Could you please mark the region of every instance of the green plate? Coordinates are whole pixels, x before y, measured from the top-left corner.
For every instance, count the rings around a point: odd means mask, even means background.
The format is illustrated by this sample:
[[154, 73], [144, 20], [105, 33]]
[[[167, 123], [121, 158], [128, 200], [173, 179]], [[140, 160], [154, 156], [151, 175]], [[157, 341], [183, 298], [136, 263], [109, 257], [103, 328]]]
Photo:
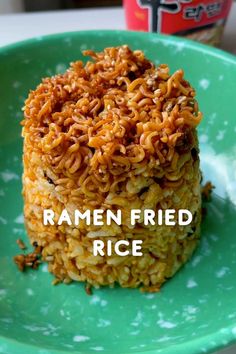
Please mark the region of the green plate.
[[[236, 342], [236, 172], [236, 58], [221, 51], [180, 39], [144, 33], [109, 31], [91, 31], [62, 34], [37, 38], [0, 49], [0, 273], [0, 353], [9, 354], [34, 353], [38, 354], [63, 353], [118, 353], [181, 354], [208, 353]], [[157, 294], [143, 294], [136, 290], [102, 288], [89, 297], [85, 292], [83, 284], [51, 286], [52, 278], [44, 264], [39, 270], [19, 273], [11, 258], [19, 252], [15, 239], [20, 238], [27, 242], [22, 213], [23, 204], [21, 194], [22, 150], [21, 129], [19, 123], [22, 118], [21, 108], [29, 90], [37, 85], [43, 77], [64, 71], [70, 62], [81, 58], [81, 51], [88, 48], [102, 51], [103, 47], [120, 45], [125, 43], [133, 49], [142, 49], [148, 57], [156, 63], [169, 63], [172, 72], [178, 68], [183, 68], [187, 78], [197, 90], [201, 109], [204, 113], [204, 119], [199, 129], [202, 167], [205, 180], [210, 179], [216, 187], [212, 200], [208, 205], [208, 213], [202, 228], [201, 244], [191, 260]]]

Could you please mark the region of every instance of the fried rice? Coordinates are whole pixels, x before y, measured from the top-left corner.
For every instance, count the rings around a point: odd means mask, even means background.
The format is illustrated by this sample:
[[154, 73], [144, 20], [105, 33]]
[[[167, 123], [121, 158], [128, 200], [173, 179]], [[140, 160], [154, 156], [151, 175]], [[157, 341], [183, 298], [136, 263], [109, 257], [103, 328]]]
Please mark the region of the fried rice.
[[[139, 287], [148, 291], [158, 291], [161, 285], [177, 271], [191, 256], [198, 243], [200, 233], [201, 211], [199, 152], [196, 128], [203, 116], [199, 111], [194, 90], [184, 78], [183, 69], [170, 74], [168, 65], [164, 64], [156, 66], [145, 57], [143, 52], [139, 50], [131, 51], [128, 46], [105, 48], [100, 54], [89, 50], [82, 53], [91, 58], [85, 65], [82, 61], [75, 61], [64, 74], [43, 79], [36, 89], [30, 92], [24, 107], [23, 133], [24, 141], [23, 162], [24, 166], [23, 179], [24, 213], [26, 226], [31, 243], [37, 243], [42, 249], [42, 259], [48, 262], [48, 268], [61, 282], [82, 281], [95, 286], [119, 284], [123, 287]], [[77, 208], [81, 211], [99, 209], [117, 211], [119, 208], [122, 212], [122, 225], [115, 224], [99, 226], [87, 225], [82, 220], [79, 225], [43, 225], [42, 219], [43, 209], [53, 209], [56, 220], [65, 208], [71, 216]], [[187, 209], [191, 211], [194, 219], [189, 226], [144, 225], [143, 218], [132, 227], [130, 220], [130, 209], [174, 210]], [[124, 257], [113, 254], [109, 256], [93, 256], [93, 239], [110, 240], [114, 243], [119, 240], [143, 240], [142, 247], [143, 256], [135, 257], [130, 254]]]

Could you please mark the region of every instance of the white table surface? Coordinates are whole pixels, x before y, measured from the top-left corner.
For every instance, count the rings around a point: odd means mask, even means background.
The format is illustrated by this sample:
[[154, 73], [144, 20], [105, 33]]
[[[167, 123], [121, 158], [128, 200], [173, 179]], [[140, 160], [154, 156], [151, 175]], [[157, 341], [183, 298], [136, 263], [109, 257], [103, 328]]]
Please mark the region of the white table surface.
[[[2, 46], [15, 42], [37, 36], [54, 33], [69, 31], [74, 31], [92, 29], [125, 29], [125, 22], [123, 8], [104, 8], [102, 9], [80, 10], [54, 11], [50, 12], [23, 13], [15, 14], [0, 15], [0, 46]], [[229, 18], [226, 25], [221, 47], [226, 50], [236, 55], [236, 2], [232, 8]], [[232, 347], [219, 352], [216, 354], [236, 354], [236, 346]]]

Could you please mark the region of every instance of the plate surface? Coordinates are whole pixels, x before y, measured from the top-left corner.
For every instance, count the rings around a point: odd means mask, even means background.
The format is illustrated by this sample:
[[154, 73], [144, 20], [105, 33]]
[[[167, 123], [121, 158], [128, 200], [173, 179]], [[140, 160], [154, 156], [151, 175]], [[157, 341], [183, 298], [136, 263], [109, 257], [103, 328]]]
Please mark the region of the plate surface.
[[[93, 31], [62, 34], [38, 38], [0, 49], [0, 322], [0, 353], [9, 354], [34, 353], [38, 354], [63, 353], [137, 353], [188, 354], [212, 352], [236, 341], [236, 142], [236, 59], [229, 54], [188, 41], [152, 34], [112, 31]], [[41, 266], [39, 270], [19, 273], [11, 258], [19, 252], [15, 239], [20, 238], [28, 242], [23, 223], [21, 190], [22, 154], [22, 142], [19, 123], [22, 118], [21, 108], [29, 90], [34, 88], [43, 77], [64, 71], [70, 62], [82, 57], [81, 50], [90, 49], [101, 50], [105, 47], [127, 44], [133, 49], [142, 49], [148, 57], [156, 63], [168, 63], [172, 72], [179, 67], [184, 69], [186, 77], [197, 90], [200, 107], [204, 114], [204, 119], [199, 129], [202, 167], [205, 180], [210, 179], [216, 187], [212, 202], [208, 204], [208, 212], [202, 228], [202, 239], [199, 247], [191, 260], [156, 294], [143, 294], [136, 290], [106, 288], [95, 290], [93, 296], [86, 295], [83, 284], [51, 286], [52, 276], [48, 274], [46, 265]]]

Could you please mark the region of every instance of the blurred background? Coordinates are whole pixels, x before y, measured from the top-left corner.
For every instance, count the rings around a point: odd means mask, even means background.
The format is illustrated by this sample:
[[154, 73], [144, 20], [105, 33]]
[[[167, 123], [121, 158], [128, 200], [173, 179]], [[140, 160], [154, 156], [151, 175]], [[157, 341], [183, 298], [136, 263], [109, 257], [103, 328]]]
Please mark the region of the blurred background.
[[[133, 30], [150, 31], [180, 36], [199, 41], [209, 45], [218, 46], [236, 55], [236, 0], [232, 6], [232, 0], [203, 0], [193, 1], [194, 5], [190, 17], [185, 17], [184, 12], [188, 6], [188, 1], [182, 1], [179, 12], [174, 11], [172, 6], [177, 6], [176, 2], [174, 3], [163, 2], [155, 0], [37, 0], [0, 0], [0, 46], [35, 36], [40, 36], [52, 33], [92, 29], [126, 29]], [[157, 5], [162, 7], [161, 16], [156, 7]], [[204, 9], [204, 12], [199, 15], [199, 7]]]
[[103, 7], [122, 6], [122, 0], [0, 0], [0, 14], [9, 13], [24, 12], [39, 11], [43, 11], [61, 9], [73, 9], [95, 7]]
[[86, 8], [99, 7], [103, 7], [122, 6], [122, 0], [0, 0], [0, 14], [9, 13], [25, 12], [40, 11], [46, 11], [62, 9], [73, 9]]

